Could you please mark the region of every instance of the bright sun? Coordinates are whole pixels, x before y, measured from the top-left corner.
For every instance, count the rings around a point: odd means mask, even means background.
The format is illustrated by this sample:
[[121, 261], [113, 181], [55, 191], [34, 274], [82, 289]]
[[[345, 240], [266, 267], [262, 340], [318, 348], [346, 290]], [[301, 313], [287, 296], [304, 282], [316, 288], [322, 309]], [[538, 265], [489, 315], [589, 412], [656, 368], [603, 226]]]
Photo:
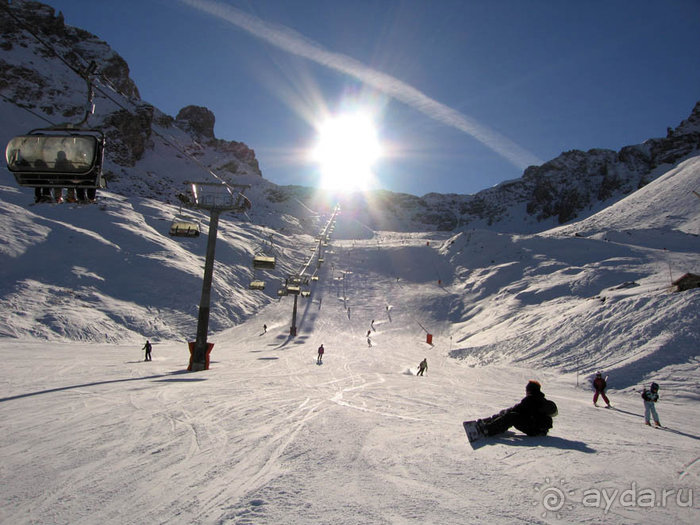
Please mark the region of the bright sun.
[[381, 150], [375, 126], [371, 119], [367, 115], [360, 113], [348, 113], [340, 115], [328, 120], [320, 126], [318, 141], [313, 153], [313, 158], [320, 166], [321, 177], [320, 184], [322, 188], [347, 191], [365, 190], [372, 186], [374, 176], [371, 168], [381, 155]]

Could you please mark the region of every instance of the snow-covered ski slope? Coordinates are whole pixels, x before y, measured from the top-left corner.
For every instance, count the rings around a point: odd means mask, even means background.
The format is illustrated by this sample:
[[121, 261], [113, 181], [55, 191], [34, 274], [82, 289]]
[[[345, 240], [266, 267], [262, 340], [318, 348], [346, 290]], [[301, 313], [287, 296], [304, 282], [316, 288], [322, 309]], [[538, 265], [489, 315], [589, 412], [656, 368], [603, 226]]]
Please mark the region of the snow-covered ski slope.
[[[696, 523], [700, 514], [700, 322], [700, 290], [672, 293], [669, 282], [686, 272], [700, 273], [700, 201], [690, 191], [700, 185], [700, 161], [696, 156], [622, 202], [578, 224], [532, 236], [466, 230], [456, 234], [374, 232], [370, 238], [362, 225], [341, 217], [310, 299], [299, 298], [298, 336], [289, 338], [293, 298], [276, 299], [273, 278], [262, 296], [246, 290], [254, 247], [270, 229], [224, 218], [220, 226], [210, 341], [215, 343], [210, 371], [187, 374], [187, 339], [193, 336], [206, 237], [176, 241], [167, 236], [168, 221], [178, 210], [151, 201], [105, 193], [99, 206], [30, 206], [31, 194], [6, 183], [0, 189], [2, 338], [0, 342], [0, 458], [0, 523], [188, 523], [275, 524], [442, 523]], [[530, 378], [541, 380], [545, 394], [557, 403], [560, 413], [548, 438], [527, 438], [515, 431], [471, 449], [461, 421], [485, 416], [519, 401]], [[281, 272], [290, 270], [313, 243], [313, 236], [276, 234]], [[653, 380], [661, 384], [658, 412], [667, 431], [645, 427], [639, 388]], [[609, 396], [616, 410], [593, 407], [588, 379], [599, 368], [609, 377]], [[148, 336], [154, 342], [153, 361], [145, 364], [141, 347]], [[424, 378], [413, 375], [424, 357], [430, 366]], [[326, 350], [322, 365], [316, 365], [316, 350], [322, 342]]]

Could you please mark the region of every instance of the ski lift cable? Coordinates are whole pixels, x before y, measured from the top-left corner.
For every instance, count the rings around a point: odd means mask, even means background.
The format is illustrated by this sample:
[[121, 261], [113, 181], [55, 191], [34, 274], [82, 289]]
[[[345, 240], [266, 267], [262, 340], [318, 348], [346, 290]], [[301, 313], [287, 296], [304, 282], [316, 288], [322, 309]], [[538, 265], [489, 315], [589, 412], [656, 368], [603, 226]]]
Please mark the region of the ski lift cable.
[[[86, 68], [86, 71], [80, 71], [67, 61], [53, 46], [42, 39], [5, 5], [0, 2], [0, 7], [10, 15], [23, 29], [29, 33], [70, 69], [79, 76], [89, 82], [90, 82], [86, 75], [90, 74], [92, 63]], [[228, 188], [228, 183], [209, 168], [201, 163], [177, 144], [173, 137], [170, 139], [152, 128], [152, 132], [216, 179], [225, 184]], [[131, 111], [99, 86], [94, 86], [95, 90], [101, 94], [106, 98], [125, 111]], [[103, 75], [99, 75], [100, 82], [103, 82], [116, 93], [130, 101], [130, 99], [116, 89]], [[31, 112], [28, 108], [25, 108], [16, 102], [10, 101], [19, 107]], [[33, 112], [31, 113], [48, 122], [49, 120]], [[86, 61], [83, 57], [76, 53], [76, 56], [81, 60]], [[50, 123], [55, 127], [57, 124]]]
[[0, 97], [7, 102], [13, 104], [18, 107], [28, 112], [34, 116], [46, 122], [52, 126], [50, 127], [56, 127], [57, 125], [42, 115], [32, 110], [30, 107], [10, 99], [1, 94], [0, 93]]

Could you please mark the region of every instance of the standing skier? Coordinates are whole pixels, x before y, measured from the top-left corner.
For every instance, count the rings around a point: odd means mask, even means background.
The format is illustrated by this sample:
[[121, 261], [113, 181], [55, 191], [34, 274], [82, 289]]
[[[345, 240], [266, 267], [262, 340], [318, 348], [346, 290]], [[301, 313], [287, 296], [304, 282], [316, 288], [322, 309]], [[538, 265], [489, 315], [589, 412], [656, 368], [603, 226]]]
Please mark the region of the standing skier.
[[142, 350], [145, 350], [145, 357], [144, 361], [150, 361], [152, 360], [151, 355], [152, 346], [149, 340], [147, 340]]
[[322, 364], [322, 360], [324, 352], [324, 347], [322, 343], [318, 349], [317, 365], [318, 364]]
[[594, 380], [593, 381], [593, 385], [595, 392], [593, 398], [594, 405], [597, 406], [597, 401], [600, 395], [606, 404], [606, 408], [611, 408], [610, 403], [605, 393], [605, 390], [607, 386], [606, 378], [603, 378], [601, 372], [597, 372]]
[[427, 371], [428, 367], [427, 362], [427, 358], [424, 358], [419, 364], [419, 369], [417, 373], [418, 376], [423, 376], [425, 371]]
[[644, 401], [645, 412], [644, 416], [646, 425], [650, 426], [650, 415], [653, 416], [655, 424], [658, 428], [661, 426], [655, 405], [659, 398], [658, 391], [660, 386], [656, 383], [652, 382], [649, 390], [644, 389], [641, 396]]

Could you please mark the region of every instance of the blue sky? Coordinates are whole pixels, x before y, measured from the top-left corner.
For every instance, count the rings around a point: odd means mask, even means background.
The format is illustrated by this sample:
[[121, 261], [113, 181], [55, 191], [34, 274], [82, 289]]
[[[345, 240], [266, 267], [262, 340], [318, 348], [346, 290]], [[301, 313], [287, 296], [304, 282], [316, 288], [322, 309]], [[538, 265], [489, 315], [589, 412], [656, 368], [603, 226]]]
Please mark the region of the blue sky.
[[687, 116], [700, 98], [700, 0], [479, 1], [425, 0], [334, 1], [330, 0], [119, 0], [47, 0], [50, 5], [63, 12], [66, 22], [97, 34], [126, 59], [143, 98], [171, 116], [189, 104], [206, 106], [216, 114], [216, 137], [244, 142], [254, 149], [265, 177], [278, 184], [318, 185], [319, 172], [309, 153], [317, 139], [317, 127], [328, 115], [365, 107], [373, 116], [385, 154], [374, 167], [374, 187], [418, 195], [432, 192], [469, 194], [522, 175], [525, 165], [546, 161], [569, 149], [618, 148], [663, 135]]

